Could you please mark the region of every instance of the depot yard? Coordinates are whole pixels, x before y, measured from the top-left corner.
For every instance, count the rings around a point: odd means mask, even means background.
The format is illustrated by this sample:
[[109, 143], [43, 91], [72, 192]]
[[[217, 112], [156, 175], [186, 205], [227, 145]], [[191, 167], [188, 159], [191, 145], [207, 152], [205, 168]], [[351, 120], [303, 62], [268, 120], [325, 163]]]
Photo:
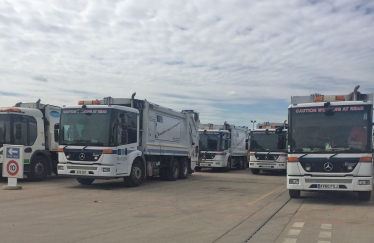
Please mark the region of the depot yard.
[[[318, 226], [322, 224], [333, 225], [329, 238], [324, 238], [332, 242], [349, 242], [352, 238], [359, 237], [363, 231], [366, 238], [355, 242], [366, 242], [365, 239], [374, 235], [370, 229], [374, 218], [372, 211], [373, 202], [359, 202], [355, 193], [333, 194], [305, 193], [303, 199], [290, 199], [286, 187], [286, 175], [281, 173], [274, 174], [262, 172], [258, 175], [254, 175], [248, 170], [233, 170], [227, 173], [202, 169], [202, 172], [197, 172], [185, 180], [178, 180], [174, 182], [160, 180], [156, 178], [147, 181], [138, 187], [130, 188], [124, 186], [123, 180], [97, 180], [90, 186], [82, 186], [74, 179], [61, 176], [53, 176], [42, 182], [33, 182], [26, 179], [17, 181], [23, 188], [15, 191], [0, 190], [0, 211], [2, 218], [0, 225], [1, 242], [163, 242], [281, 242], [299, 237], [300, 242], [319, 242]], [[289, 236], [294, 224], [302, 226], [299, 236]], [[353, 224], [355, 230], [345, 237], [340, 234]], [[3, 178], [0, 185], [7, 185], [7, 180]], [[312, 235], [307, 232], [318, 232]]]

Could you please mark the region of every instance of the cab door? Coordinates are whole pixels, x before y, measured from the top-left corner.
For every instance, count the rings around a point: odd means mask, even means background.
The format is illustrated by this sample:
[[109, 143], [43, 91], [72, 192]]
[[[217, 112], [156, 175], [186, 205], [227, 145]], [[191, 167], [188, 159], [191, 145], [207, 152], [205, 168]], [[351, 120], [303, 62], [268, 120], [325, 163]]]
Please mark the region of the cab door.
[[119, 111], [118, 119], [116, 124], [116, 138], [118, 142], [117, 163], [117, 174], [127, 175], [130, 173], [133, 160], [136, 156], [135, 155], [139, 141], [138, 134], [139, 121], [137, 113], [126, 111]]

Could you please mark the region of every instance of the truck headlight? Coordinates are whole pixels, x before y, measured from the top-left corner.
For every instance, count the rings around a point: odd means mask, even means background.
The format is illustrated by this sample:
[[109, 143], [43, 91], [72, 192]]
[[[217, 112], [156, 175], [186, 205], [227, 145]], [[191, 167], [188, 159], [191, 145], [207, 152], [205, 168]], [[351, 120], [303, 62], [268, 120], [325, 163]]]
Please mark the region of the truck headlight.
[[358, 181], [359, 185], [370, 185], [370, 180], [360, 180]]
[[64, 166], [58, 165], [58, 170], [64, 170]]
[[299, 184], [299, 179], [289, 179], [289, 184]]
[[103, 167], [102, 170], [104, 172], [110, 172], [110, 168]]

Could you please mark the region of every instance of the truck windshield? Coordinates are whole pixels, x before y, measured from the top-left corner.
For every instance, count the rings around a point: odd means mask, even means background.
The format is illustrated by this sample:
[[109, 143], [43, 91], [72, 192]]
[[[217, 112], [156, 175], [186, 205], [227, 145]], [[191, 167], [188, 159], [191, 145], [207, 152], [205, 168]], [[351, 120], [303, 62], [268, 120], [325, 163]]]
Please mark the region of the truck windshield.
[[0, 115], [0, 144], [1, 148], [4, 144], [12, 144], [11, 135], [10, 115]]
[[35, 143], [37, 136], [37, 123], [35, 118], [31, 116], [14, 114], [2, 114], [0, 117], [0, 148], [5, 144], [9, 144], [20, 145], [31, 146]]
[[328, 113], [326, 108], [320, 107], [294, 108], [290, 108], [290, 125], [289, 136], [290, 152], [318, 153], [348, 153], [371, 152], [372, 114], [370, 105], [350, 105], [331, 107]]
[[110, 134], [110, 129], [111, 109], [93, 109], [67, 108], [62, 110], [60, 125], [60, 129], [59, 144], [62, 145], [106, 146], [109, 146], [110, 142], [109, 136]]
[[283, 152], [286, 148], [286, 133], [285, 131], [280, 134], [276, 134], [275, 131], [251, 131], [250, 134], [250, 151], [259, 152]]
[[223, 151], [228, 149], [228, 133], [218, 132], [201, 131], [200, 133], [199, 131], [199, 146], [201, 151]]

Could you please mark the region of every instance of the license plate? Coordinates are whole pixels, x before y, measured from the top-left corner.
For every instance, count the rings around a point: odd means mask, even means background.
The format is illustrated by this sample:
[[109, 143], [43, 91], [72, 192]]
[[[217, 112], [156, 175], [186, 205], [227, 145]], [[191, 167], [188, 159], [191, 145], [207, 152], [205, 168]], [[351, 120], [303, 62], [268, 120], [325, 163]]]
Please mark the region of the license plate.
[[209, 164], [205, 163], [201, 163], [201, 166], [212, 166]]
[[259, 167], [263, 168], [271, 168], [271, 166], [265, 165]]
[[339, 185], [329, 184], [318, 184], [318, 188], [321, 189], [338, 189], [339, 187]]
[[76, 174], [86, 174], [87, 171], [79, 170], [78, 171], [77, 169]]

